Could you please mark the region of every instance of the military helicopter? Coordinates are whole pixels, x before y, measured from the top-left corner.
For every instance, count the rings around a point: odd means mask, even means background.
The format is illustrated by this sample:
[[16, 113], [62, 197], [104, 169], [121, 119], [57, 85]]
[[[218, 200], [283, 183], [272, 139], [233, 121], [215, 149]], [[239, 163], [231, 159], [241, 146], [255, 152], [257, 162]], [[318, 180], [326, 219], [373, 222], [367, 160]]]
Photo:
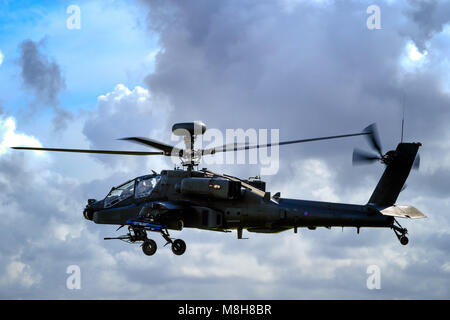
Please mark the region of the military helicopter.
[[[185, 145], [183, 149], [150, 139], [141, 137], [131, 137], [122, 139], [161, 150], [156, 152], [18, 147], [13, 149], [67, 152], [146, 156], [151, 155], [175, 156], [180, 158], [183, 167], [137, 177], [111, 189], [103, 200], [89, 199], [83, 213], [85, 218], [98, 224], [119, 225], [118, 229], [128, 226], [128, 233], [122, 236], [105, 238], [105, 240], [119, 239], [131, 243], [142, 242], [143, 253], [150, 256], [156, 253], [157, 247], [156, 241], [148, 238], [148, 232], [160, 233], [167, 242], [175, 255], [182, 255], [186, 249], [186, 243], [181, 239], [172, 239], [168, 230], [181, 230], [185, 228], [194, 228], [224, 232], [237, 231], [237, 239], [243, 239], [243, 230], [258, 233], [276, 233], [292, 229], [297, 233], [298, 228], [308, 228], [313, 230], [319, 227], [356, 227], [358, 234], [361, 227], [391, 228], [402, 245], [408, 244], [407, 230], [400, 225], [395, 218], [425, 218], [424, 214], [412, 206], [399, 206], [395, 203], [412, 168], [418, 168], [420, 159], [417, 153], [421, 143], [399, 143], [396, 149], [383, 154], [375, 123], [367, 127], [362, 132], [342, 135], [287, 141], [262, 145], [235, 144], [206, 149], [195, 149], [194, 144], [196, 137], [205, 133], [206, 127], [204, 123], [198, 121], [174, 124], [172, 128], [174, 134], [183, 137]], [[241, 179], [229, 175], [216, 173], [206, 169], [196, 170], [202, 156], [223, 152], [246, 150], [257, 148], [269, 148], [274, 146], [350, 137], [365, 135], [376, 154], [355, 149], [353, 155], [353, 163], [358, 164], [379, 161], [387, 167], [367, 204], [359, 205], [323, 202], [282, 198], [279, 192], [273, 195], [266, 191], [266, 183], [259, 178]]]

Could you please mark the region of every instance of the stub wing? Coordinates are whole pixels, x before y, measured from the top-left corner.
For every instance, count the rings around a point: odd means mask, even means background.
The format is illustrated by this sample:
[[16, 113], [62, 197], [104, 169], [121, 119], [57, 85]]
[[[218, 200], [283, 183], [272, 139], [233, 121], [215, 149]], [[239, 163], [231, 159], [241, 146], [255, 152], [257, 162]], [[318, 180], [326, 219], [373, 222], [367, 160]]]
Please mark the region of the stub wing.
[[426, 218], [426, 216], [420, 211], [414, 207], [412, 206], [406, 206], [394, 205], [385, 208], [379, 211], [383, 214], [383, 215], [396, 217], [407, 218], [415, 219], [422, 218]]

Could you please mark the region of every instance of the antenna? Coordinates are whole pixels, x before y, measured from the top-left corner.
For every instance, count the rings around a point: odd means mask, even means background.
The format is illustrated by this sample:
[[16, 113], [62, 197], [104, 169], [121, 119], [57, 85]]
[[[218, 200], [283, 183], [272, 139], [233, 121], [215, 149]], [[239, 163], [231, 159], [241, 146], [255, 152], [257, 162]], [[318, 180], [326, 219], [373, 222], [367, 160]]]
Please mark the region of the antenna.
[[403, 92], [402, 105], [403, 110], [402, 115], [402, 119], [401, 136], [401, 143], [403, 143], [404, 130], [404, 126], [405, 110], [405, 95]]

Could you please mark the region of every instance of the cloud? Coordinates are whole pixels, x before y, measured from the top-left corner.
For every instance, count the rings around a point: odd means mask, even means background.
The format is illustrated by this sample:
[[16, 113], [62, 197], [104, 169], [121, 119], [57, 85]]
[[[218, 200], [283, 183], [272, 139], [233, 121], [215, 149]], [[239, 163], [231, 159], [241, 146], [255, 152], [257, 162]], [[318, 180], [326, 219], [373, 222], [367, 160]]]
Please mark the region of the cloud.
[[1, 50], [0, 51], [0, 67], [2, 65], [4, 58], [4, 56]]
[[0, 283], [11, 285], [13, 285], [16, 283], [23, 287], [28, 288], [32, 287], [40, 282], [41, 278], [39, 274], [34, 274], [29, 265], [23, 263], [19, 261], [11, 261], [6, 267], [3, 275], [1, 279], [0, 278]]
[[58, 97], [65, 88], [65, 81], [61, 71], [60, 67], [56, 62], [51, 60], [40, 51], [45, 44], [45, 38], [39, 42], [35, 42], [31, 40], [26, 40], [20, 43], [20, 49], [21, 55], [18, 61], [21, 68], [21, 75], [25, 88], [33, 92], [35, 98], [34, 107], [39, 106], [50, 106], [56, 114], [54, 120], [54, 126], [56, 131], [60, 130], [66, 127], [66, 122], [73, 118], [70, 113], [60, 107]]
[[39, 50], [46, 42], [42, 40], [38, 43], [31, 40], [25, 40], [20, 45], [21, 55], [19, 60], [19, 64], [21, 68], [21, 74], [25, 87], [33, 91], [40, 103], [52, 106], [58, 105], [58, 94], [65, 89], [65, 82], [59, 66], [56, 62], [50, 60]]
[[8, 117], [4, 118], [0, 112], [0, 137], [2, 138], [0, 141], [0, 155], [5, 153], [9, 147], [18, 146], [43, 147], [36, 138], [19, 133], [16, 133], [16, 125], [14, 117]]
[[[297, 138], [324, 134], [324, 128], [311, 124], [320, 122], [325, 112], [336, 121], [335, 131], [357, 130], [376, 119], [379, 109], [386, 110], [395, 108], [399, 89], [395, 78], [388, 89], [382, 79], [393, 78], [396, 73], [397, 62], [393, 59], [403, 47], [394, 34], [383, 34], [383, 47], [373, 40], [376, 35], [363, 28], [365, 21], [352, 12], [364, 9], [352, 3], [348, 5], [341, 3], [329, 8], [300, 2], [287, 14], [276, 2], [260, 3], [250, 1], [237, 5], [230, 1], [221, 3], [203, 3], [192, 6], [177, 2], [149, 2], [149, 26], [160, 34], [161, 53], [157, 55], [155, 71], [147, 76], [146, 83], [153, 94], [162, 94], [168, 97], [176, 110], [170, 119], [174, 122], [181, 118], [208, 119], [207, 125], [223, 129], [229, 127], [281, 128], [281, 138]], [[245, 14], [244, 7], [252, 9]], [[357, 116], [362, 120], [357, 122], [353, 119]], [[380, 54], [387, 59], [377, 59]], [[350, 52], [342, 48], [353, 48]], [[346, 36], [350, 31], [354, 36]], [[386, 91], [382, 96], [377, 94]]]
[[409, 0], [410, 7], [406, 9], [406, 14], [410, 17], [412, 24], [411, 24], [408, 32], [415, 43], [419, 51], [423, 54], [426, 50], [426, 44], [434, 35], [443, 31], [444, 26], [450, 22], [450, 2], [446, 1], [428, 0], [425, 1], [421, 0]]
[[[198, 3], [192, 6], [178, 1], [144, 2], [148, 8], [149, 31], [159, 33], [161, 51], [156, 57], [155, 71], [149, 73], [145, 80], [152, 95], [167, 97], [173, 108], [169, 121], [173, 123], [187, 119], [204, 119], [207, 126], [224, 130], [228, 128], [279, 128], [281, 140], [356, 132], [372, 122], [377, 122], [385, 151], [393, 149], [399, 141], [403, 104], [406, 108], [405, 140], [421, 141], [425, 147], [421, 150], [427, 158], [435, 152], [447, 152], [435, 149], [435, 141], [442, 141], [442, 133], [447, 129], [446, 118], [450, 115], [447, 106], [450, 102], [450, 97], [442, 89], [447, 74], [439, 63], [446, 58], [446, 50], [431, 47], [425, 62], [420, 69], [408, 70], [401, 63], [411, 37], [402, 31], [413, 21], [403, 5], [386, 2], [382, 7], [382, 26], [389, 26], [390, 32], [365, 28], [366, 8], [370, 3], [351, 1], [321, 4], [299, 1], [287, 12], [279, 2], [262, 3], [249, 0], [238, 4], [232, 1], [216, 3]], [[368, 148], [363, 138], [359, 138], [280, 147], [280, 159], [287, 164], [299, 157], [325, 158], [329, 165], [346, 162], [347, 167], [339, 166], [339, 178], [342, 188], [352, 188], [359, 180], [344, 178], [350, 176], [355, 177], [358, 172], [350, 168], [352, 147]], [[280, 169], [278, 177], [282, 181], [289, 173]], [[368, 170], [373, 177], [380, 173], [372, 167]], [[234, 168], [236, 174], [245, 174], [245, 169]]]
[[[131, 90], [122, 84], [117, 84], [113, 91], [99, 96], [97, 100], [97, 109], [89, 115], [82, 129], [92, 148], [99, 149], [111, 148], [125, 150], [136, 150], [144, 148], [138, 145], [116, 140], [124, 137], [141, 136], [163, 140], [169, 139], [167, 124], [167, 118], [171, 111], [170, 106], [163, 100], [153, 96], [147, 89], [137, 86]], [[122, 156], [99, 156], [98, 159], [105, 163], [114, 164], [122, 163], [129, 167], [143, 166], [144, 160], [160, 166], [161, 162], [160, 156], [150, 157], [143, 160], [136, 157]], [[149, 150], [147, 147], [142, 150]]]
[[[90, 278], [89, 271], [93, 273], [98, 263], [110, 267], [110, 254], [101, 247], [97, 247], [100, 239], [96, 233], [89, 230], [90, 227], [82, 217], [82, 210], [86, 200], [83, 185], [73, 178], [59, 174], [51, 155], [44, 155], [33, 152], [24, 152], [9, 149], [10, 144], [18, 145], [23, 144], [37, 146], [41, 146], [39, 140], [24, 133], [17, 133], [16, 128], [16, 121], [13, 117], [0, 119], [0, 140], [1, 144], [0, 163], [0, 216], [2, 220], [0, 241], [4, 244], [0, 251], [1, 276], [0, 281], [0, 297], [5, 298], [27, 298], [48, 297], [61, 298], [71, 293], [65, 286], [67, 275], [66, 268], [75, 262], [83, 266], [82, 270], [87, 273], [84, 278], [87, 282]], [[85, 266], [86, 261], [93, 261], [94, 265]], [[78, 173], [82, 170], [82, 165], [77, 168]]]

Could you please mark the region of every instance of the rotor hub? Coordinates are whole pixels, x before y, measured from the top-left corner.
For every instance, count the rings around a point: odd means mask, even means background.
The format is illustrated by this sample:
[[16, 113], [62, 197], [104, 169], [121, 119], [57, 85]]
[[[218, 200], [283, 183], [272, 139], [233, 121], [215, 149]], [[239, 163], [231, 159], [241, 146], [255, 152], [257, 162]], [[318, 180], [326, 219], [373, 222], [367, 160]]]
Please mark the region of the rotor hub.
[[177, 123], [172, 126], [172, 131], [174, 135], [181, 136], [191, 136], [202, 135], [204, 134], [206, 130], [206, 126], [203, 122], [199, 121], [193, 121], [195, 122]]
[[193, 166], [197, 165], [201, 157], [201, 153], [194, 149], [195, 140], [197, 135], [203, 135], [206, 130], [206, 126], [203, 122], [199, 121], [193, 121], [195, 122], [177, 123], [172, 126], [172, 131], [174, 135], [180, 136], [184, 137], [185, 148], [180, 156], [183, 166], [187, 166], [190, 170]]

